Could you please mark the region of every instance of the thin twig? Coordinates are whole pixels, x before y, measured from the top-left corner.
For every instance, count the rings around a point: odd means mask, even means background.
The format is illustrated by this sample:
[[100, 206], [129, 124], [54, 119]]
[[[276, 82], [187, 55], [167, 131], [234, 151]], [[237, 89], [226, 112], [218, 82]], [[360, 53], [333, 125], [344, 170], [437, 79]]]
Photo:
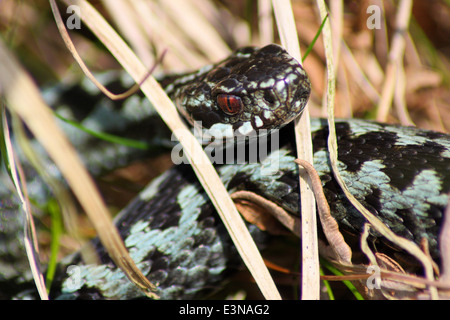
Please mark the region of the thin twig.
[[301, 237], [301, 222], [299, 218], [287, 213], [285, 210], [274, 203], [252, 192], [246, 191], [237, 191], [232, 194], [231, 197], [234, 201], [245, 200], [250, 202], [256, 205], [265, 211], [270, 214], [284, 226], [296, 235], [296, 236]]
[[155, 69], [161, 62], [167, 50], [164, 51], [158, 60], [150, 69], [141, 80], [136, 83], [129, 89], [123, 93], [117, 94], [112, 93], [104, 86], [97, 80], [78, 53], [73, 43], [67, 30], [54, 0], [50, 0], [51, 7], [55, 18], [56, 24], [63, 40], [65, 44], [80, 67], [85, 75], [92, 81], [99, 90], [109, 98], [113, 100], [121, 100], [126, 98], [132, 95], [140, 90], [140, 86], [151, 76]]
[[310, 177], [312, 183], [312, 187], [316, 200], [320, 219], [325, 235], [330, 245], [336, 253], [338, 260], [342, 262], [342, 263], [351, 264], [352, 251], [345, 241], [339, 229], [339, 227], [335, 219], [331, 216], [330, 208], [325, 197], [319, 175], [313, 166], [308, 162], [301, 159], [296, 159], [295, 162], [304, 168]]

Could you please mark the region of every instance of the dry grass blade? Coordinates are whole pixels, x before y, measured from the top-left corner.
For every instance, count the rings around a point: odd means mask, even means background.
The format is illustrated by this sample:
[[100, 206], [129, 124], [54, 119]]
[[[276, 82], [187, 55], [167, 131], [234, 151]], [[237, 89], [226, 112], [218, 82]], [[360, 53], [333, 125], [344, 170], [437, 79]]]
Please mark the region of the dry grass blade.
[[[264, 296], [268, 299], [281, 299], [278, 291], [263, 261], [261, 256], [244, 223], [210, 161], [197, 141], [181, 120], [173, 104], [156, 81], [151, 76], [141, 87], [143, 92], [183, 146], [183, 150], [190, 161], [196, 174], [217, 210], [225, 225], [242, 258], [252, 274]], [[82, 19], [130, 75], [138, 82], [145, 73], [145, 68], [139, 60], [131, 50], [92, 6], [85, 1], [65, 0], [67, 5], [78, 5], [83, 13]]]
[[[317, 222], [314, 195], [310, 187], [310, 183], [308, 175], [300, 170], [299, 188], [300, 188], [302, 224], [302, 299], [314, 300], [319, 299], [320, 293], [320, 276], [318, 251]], [[289, 0], [273, 1], [274, 11], [278, 29], [282, 44], [292, 56], [300, 62], [302, 61], [296, 28], [291, 5]], [[308, 107], [305, 107], [303, 114], [300, 118], [295, 120], [295, 132], [298, 157], [311, 163], [313, 162], [312, 153], [312, 145]]]
[[[234, 192], [231, 196], [235, 202], [238, 209], [248, 222], [258, 226], [262, 230], [277, 230], [275, 231], [271, 231], [272, 234], [284, 234], [286, 230], [279, 231], [278, 226], [275, 222], [276, 221], [280, 222], [284, 227], [293, 232], [296, 236], [301, 237], [301, 222], [299, 218], [293, 216], [276, 204], [252, 192], [243, 190]], [[251, 207], [250, 204], [254, 206], [256, 212], [247, 209], [247, 208]], [[269, 215], [270, 218], [265, 218]], [[246, 215], [246, 209], [248, 213]], [[274, 217], [277, 220], [273, 220]]]
[[[32, 273], [40, 298], [44, 300], [48, 300], [47, 292], [43, 276], [40, 270], [40, 266], [38, 248], [36, 234], [31, 210], [26, 191], [26, 186], [24, 182], [24, 177], [22, 171], [20, 170], [20, 166], [16, 166], [16, 157], [11, 142], [9, 132], [9, 128], [4, 107], [2, 107], [2, 113], [1, 117], [3, 122], [2, 125], [5, 142], [6, 152], [8, 159], [11, 176], [13, 183], [20, 201], [20, 206], [23, 211], [25, 219], [24, 230], [24, 243], [28, 259]], [[0, 50], [7, 50], [3, 47], [0, 47]], [[0, 82], [0, 88], [2, 87]], [[1, 65], [0, 70], [2, 70]]]
[[331, 13], [330, 22], [331, 23], [333, 32], [332, 37], [333, 51], [333, 55], [335, 66], [335, 71], [339, 70], [338, 66], [340, 59], [342, 39], [343, 34], [344, 18], [344, 5], [342, 0], [336, 0], [330, 2], [330, 9]]
[[149, 296], [154, 296], [150, 291], [153, 287], [134, 265], [116, 229], [113, 225], [109, 214], [91, 178], [83, 166], [75, 151], [57, 125], [50, 110], [41, 97], [38, 88], [36, 88], [31, 79], [20, 67], [14, 58], [2, 46], [0, 51], [2, 66], [0, 82], [4, 90], [7, 102], [12, 111], [18, 114], [34, 134], [37, 140], [41, 143], [60, 170], [83, 207], [90, 216], [95, 227], [98, 231], [100, 237], [106, 248], [112, 253], [111, 258], [124, 270], [128, 270], [128, 276], [144, 290]]
[[[146, 41], [146, 34], [138, 24], [132, 22], [141, 18], [128, 2], [113, 0], [102, 0], [105, 7], [113, 18], [117, 25], [117, 26], [126, 37], [133, 49], [146, 65], [151, 65], [155, 63], [152, 53], [152, 49], [148, 41]], [[133, 1], [135, 4], [141, 1]]]
[[397, 80], [399, 77], [400, 68], [403, 61], [403, 55], [405, 48], [405, 38], [404, 36], [407, 31], [409, 21], [412, 9], [412, 0], [404, 0], [399, 3], [399, 7], [396, 20], [396, 32], [393, 39], [386, 72], [385, 75], [385, 81], [383, 87], [380, 101], [377, 112], [377, 121], [386, 122], [396, 86]]
[[274, 43], [273, 14], [271, 3], [271, 0], [258, 0], [258, 18], [259, 16], [258, 22], [260, 33], [259, 40], [260, 44]]
[[[16, 116], [12, 116], [12, 129], [15, 135], [15, 138], [23, 153], [26, 158], [49, 189], [56, 200], [63, 218], [64, 227], [68, 234], [74, 239], [75, 243], [81, 244], [82, 242], [77, 221], [77, 207], [73, 197], [60, 180], [52, 176], [48, 171], [47, 163], [43, 162], [40, 156], [33, 147], [24, 127], [23, 122]], [[48, 263], [46, 274], [46, 287], [50, 289], [51, 285], [52, 271], [50, 271], [53, 267], [51, 262]], [[58, 241], [52, 238], [52, 242], [58, 243]], [[53, 222], [54, 218], [52, 218], [52, 226]]]
[[441, 231], [439, 240], [442, 258], [442, 271], [441, 275], [440, 280], [445, 283], [450, 283], [450, 199], [449, 201], [443, 219], [443, 225]]
[[363, 93], [369, 98], [371, 102], [375, 103], [379, 101], [380, 95], [377, 90], [369, 80], [361, 68], [353, 55], [351, 51], [344, 42], [341, 47], [342, 51], [342, 57], [344, 61], [345, 66], [354, 79], [356, 84], [361, 87]]
[[[218, 57], [222, 57], [230, 51], [226, 44], [210, 23], [201, 15], [199, 8], [189, 1], [160, 1], [162, 6], [166, 7], [165, 11], [172, 15], [173, 20], [193, 43], [212, 60], [216, 60]], [[201, 36], [199, 36], [199, 32], [201, 32]], [[208, 38], [208, 41], [203, 40]]]

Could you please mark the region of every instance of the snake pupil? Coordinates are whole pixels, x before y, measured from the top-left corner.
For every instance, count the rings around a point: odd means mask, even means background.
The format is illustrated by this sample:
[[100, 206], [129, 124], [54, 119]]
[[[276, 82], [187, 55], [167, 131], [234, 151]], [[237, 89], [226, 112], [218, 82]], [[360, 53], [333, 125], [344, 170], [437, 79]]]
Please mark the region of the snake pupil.
[[229, 115], [234, 115], [239, 113], [242, 111], [243, 107], [242, 101], [240, 97], [233, 95], [223, 94], [219, 94], [217, 97], [217, 103], [222, 111], [226, 114]]

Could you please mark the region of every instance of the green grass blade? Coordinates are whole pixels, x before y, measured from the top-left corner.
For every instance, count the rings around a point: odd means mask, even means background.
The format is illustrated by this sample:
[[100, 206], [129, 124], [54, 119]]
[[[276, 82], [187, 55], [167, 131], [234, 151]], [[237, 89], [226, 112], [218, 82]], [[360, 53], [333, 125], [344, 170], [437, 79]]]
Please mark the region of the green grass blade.
[[302, 58], [302, 59], [304, 62], [306, 58], [311, 51], [321, 32], [327, 19], [328, 19], [328, 13], [325, 18], [323, 20], [314, 38], [310, 44], [309, 45], [304, 54]]
[[56, 201], [53, 199], [48, 202], [47, 206], [47, 210], [51, 217], [52, 222], [51, 229], [51, 238], [50, 257], [47, 270], [46, 277], [46, 282], [47, 292], [49, 293], [51, 286], [55, 273], [58, 260], [58, 254], [60, 246], [60, 241], [61, 235], [63, 231], [63, 227], [61, 214], [59, 206]]
[[144, 142], [125, 138], [110, 134], [101, 132], [98, 132], [87, 128], [74, 121], [67, 119], [56, 113], [54, 113], [56, 117], [65, 122], [91, 135], [97, 138], [114, 143], [123, 145], [134, 148], [145, 150], [152, 148], [150, 145]]
[[[357, 300], [364, 300], [364, 298], [359, 292], [350, 280], [342, 280], [343, 284], [349, 289]], [[336, 275], [340, 276], [345, 275], [327, 261], [323, 259], [321, 259], [321, 265], [323, 266], [335, 275]]]
[[[330, 300], [335, 300], [335, 298], [331, 287], [329, 283], [330, 282], [326, 280], [322, 280], [322, 281], [326, 288], [326, 290], [328, 294]], [[320, 267], [320, 275], [324, 275], [323, 269], [324, 268]]]

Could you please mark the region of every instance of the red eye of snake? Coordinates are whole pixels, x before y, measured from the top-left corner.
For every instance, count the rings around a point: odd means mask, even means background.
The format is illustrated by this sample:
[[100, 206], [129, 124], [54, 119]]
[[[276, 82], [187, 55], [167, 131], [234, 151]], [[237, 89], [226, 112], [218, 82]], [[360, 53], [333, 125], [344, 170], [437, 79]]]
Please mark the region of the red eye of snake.
[[243, 110], [243, 104], [241, 98], [237, 96], [233, 95], [224, 94], [221, 94], [217, 95], [217, 103], [222, 111], [226, 114], [229, 115], [235, 115], [239, 113]]

